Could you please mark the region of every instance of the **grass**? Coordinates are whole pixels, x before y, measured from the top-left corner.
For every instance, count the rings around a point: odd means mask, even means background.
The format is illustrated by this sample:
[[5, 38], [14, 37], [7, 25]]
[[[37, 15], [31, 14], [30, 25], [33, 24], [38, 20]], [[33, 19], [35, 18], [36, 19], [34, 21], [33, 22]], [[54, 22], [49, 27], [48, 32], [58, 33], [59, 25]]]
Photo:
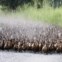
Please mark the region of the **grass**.
[[[7, 10], [5, 14], [8, 13], [14, 16], [21, 16], [22, 15], [28, 18], [30, 18], [34, 20], [41, 21], [48, 23], [56, 24], [62, 26], [62, 7], [56, 8], [55, 9], [51, 7], [47, 6], [46, 6], [42, 8], [38, 9], [34, 7], [29, 6], [31, 7], [25, 6], [21, 8], [20, 9], [15, 11], [16, 12], [7, 12]], [[0, 9], [0, 15], [2, 11]]]
[[55, 8], [55, 9], [51, 7], [44, 7], [39, 9], [32, 7], [25, 7], [21, 9], [19, 13], [20, 15], [20, 12], [24, 14], [25, 16], [34, 20], [41, 21], [45, 21], [43, 22], [55, 24], [62, 26], [62, 7], [58, 8]]

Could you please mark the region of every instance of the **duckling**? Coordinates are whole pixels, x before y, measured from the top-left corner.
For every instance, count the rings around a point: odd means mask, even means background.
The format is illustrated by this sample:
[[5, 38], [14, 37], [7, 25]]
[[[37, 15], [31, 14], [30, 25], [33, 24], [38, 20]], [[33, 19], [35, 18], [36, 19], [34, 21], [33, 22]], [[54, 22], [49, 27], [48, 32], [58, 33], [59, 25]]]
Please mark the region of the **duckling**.
[[57, 52], [62, 52], [62, 43], [57, 43], [53, 46], [55, 46]]
[[48, 48], [50, 52], [55, 50], [54, 44], [53, 43], [49, 43]]
[[43, 45], [42, 50], [42, 52], [47, 53], [48, 49], [47, 45], [45, 45], [47, 44]]
[[26, 49], [26, 43], [24, 42], [21, 46], [22, 50], [25, 51]]
[[3, 43], [4, 44], [2, 39], [1, 41], [0, 39], [0, 49], [4, 48], [3, 47]]
[[13, 46], [12, 45], [11, 41], [4, 41], [4, 49], [9, 49]]
[[20, 42], [18, 42], [18, 51], [21, 51], [22, 45], [22, 43]]
[[43, 50], [42, 49], [42, 45], [43, 46], [41, 42], [39, 42], [39, 51]]
[[16, 50], [18, 49], [18, 44], [17, 40], [14, 44], [13, 49]]
[[31, 42], [28, 42], [27, 45], [28, 46], [27, 49], [30, 50], [31, 50]]
[[33, 41], [31, 44], [31, 49], [34, 50], [35, 49], [35, 45]]
[[38, 51], [39, 51], [39, 42], [37, 40], [35, 43], [34, 41], [34, 46], [35, 52]]

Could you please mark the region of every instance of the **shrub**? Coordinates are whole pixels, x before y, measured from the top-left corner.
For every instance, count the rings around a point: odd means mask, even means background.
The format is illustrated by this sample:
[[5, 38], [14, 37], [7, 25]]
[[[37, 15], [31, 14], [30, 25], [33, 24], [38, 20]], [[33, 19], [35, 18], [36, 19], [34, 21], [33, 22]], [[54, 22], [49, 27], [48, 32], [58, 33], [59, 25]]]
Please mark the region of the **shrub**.
[[32, 1], [30, 0], [0, 0], [0, 5], [5, 6], [11, 9], [16, 9], [17, 7], [28, 3]]
[[[62, 5], [62, 0], [0, 0], [0, 5], [7, 7], [11, 9], [15, 9], [19, 6], [21, 6], [25, 4], [29, 4], [28, 3], [32, 5], [33, 6], [38, 7], [36, 8], [41, 8], [44, 4], [45, 1], [47, 5], [49, 2], [49, 5], [54, 7], [58, 7]], [[47, 4], [47, 2], [48, 2], [48, 3]]]
[[62, 4], [62, 0], [49, 0], [51, 6], [55, 8], [58, 7], [60, 7]]

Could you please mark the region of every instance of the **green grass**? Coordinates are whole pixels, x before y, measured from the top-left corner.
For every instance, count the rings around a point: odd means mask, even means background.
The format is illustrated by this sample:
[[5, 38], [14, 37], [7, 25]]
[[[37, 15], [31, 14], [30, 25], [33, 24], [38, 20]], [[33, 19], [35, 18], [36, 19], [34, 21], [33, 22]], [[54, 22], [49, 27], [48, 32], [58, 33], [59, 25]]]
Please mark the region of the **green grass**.
[[[19, 11], [21, 12], [27, 17], [33, 19], [33, 20], [42, 21], [49, 23], [56, 24], [62, 26], [62, 7], [58, 8], [55, 8], [55, 9], [51, 7], [46, 7], [38, 9], [33, 7], [26, 7], [21, 10]], [[20, 14], [20, 13], [19, 12], [19, 14]]]
[[14, 11], [9, 12], [9, 11], [6, 10], [5, 12], [0, 10], [0, 14], [1, 16], [4, 12], [5, 16], [9, 14], [9, 15], [13, 16], [17, 16], [21, 17], [21, 15], [25, 16], [26, 17], [34, 20], [35, 22], [35, 20], [38, 21], [42, 21], [48, 23], [56, 24], [62, 26], [62, 7], [58, 8], [55, 8], [55, 9], [51, 7], [47, 6], [46, 6], [42, 8], [38, 9], [34, 7], [29, 7], [31, 6], [28, 7], [27, 5], [25, 6], [21, 8], [20, 8], [14, 12]]

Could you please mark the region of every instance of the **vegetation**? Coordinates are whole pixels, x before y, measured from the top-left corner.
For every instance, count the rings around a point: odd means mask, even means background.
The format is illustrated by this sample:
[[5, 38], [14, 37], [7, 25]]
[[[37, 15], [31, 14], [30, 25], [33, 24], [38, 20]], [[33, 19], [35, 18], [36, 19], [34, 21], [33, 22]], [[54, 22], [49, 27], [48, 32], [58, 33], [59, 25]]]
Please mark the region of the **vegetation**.
[[[62, 26], [62, 0], [0, 0], [0, 5], [3, 7], [9, 8], [15, 10], [16, 8], [16, 13], [14, 13], [18, 16], [19, 14], [19, 17], [21, 13], [22, 14], [27, 17], [31, 18], [35, 20], [36, 20], [40, 21], [38, 20], [43, 21], [50, 23], [57, 24], [61, 26]], [[21, 10], [19, 11], [18, 11], [19, 8]], [[17, 8], [18, 8], [18, 9], [17, 9]]]
[[38, 9], [33, 7], [29, 7], [25, 6], [27, 7], [23, 6], [25, 7], [19, 10], [21, 11], [16, 13], [17, 15], [17, 16], [21, 14], [25, 15], [23, 16], [30, 18], [28, 19], [33, 19], [35, 21], [42, 21], [43, 22], [56, 24], [62, 26], [62, 7], [57, 8], [55, 9], [51, 7], [47, 7], [49, 6]]
[[0, 5], [4, 6], [11, 9], [15, 9], [19, 6], [21, 6], [25, 4], [26, 3], [27, 4], [31, 2], [31, 0], [0, 0]]
[[47, 1], [49, 5], [54, 7], [58, 7], [62, 5], [62, 0], [0, 0], [0, 5], [5, 6], [11, 9], [15, 9], [19, 6], [24, 6], [22, 5], [26, 4], [37, 7], [38, 8], [44, 7], [43, 6], [46, 1], [47, 4]]

